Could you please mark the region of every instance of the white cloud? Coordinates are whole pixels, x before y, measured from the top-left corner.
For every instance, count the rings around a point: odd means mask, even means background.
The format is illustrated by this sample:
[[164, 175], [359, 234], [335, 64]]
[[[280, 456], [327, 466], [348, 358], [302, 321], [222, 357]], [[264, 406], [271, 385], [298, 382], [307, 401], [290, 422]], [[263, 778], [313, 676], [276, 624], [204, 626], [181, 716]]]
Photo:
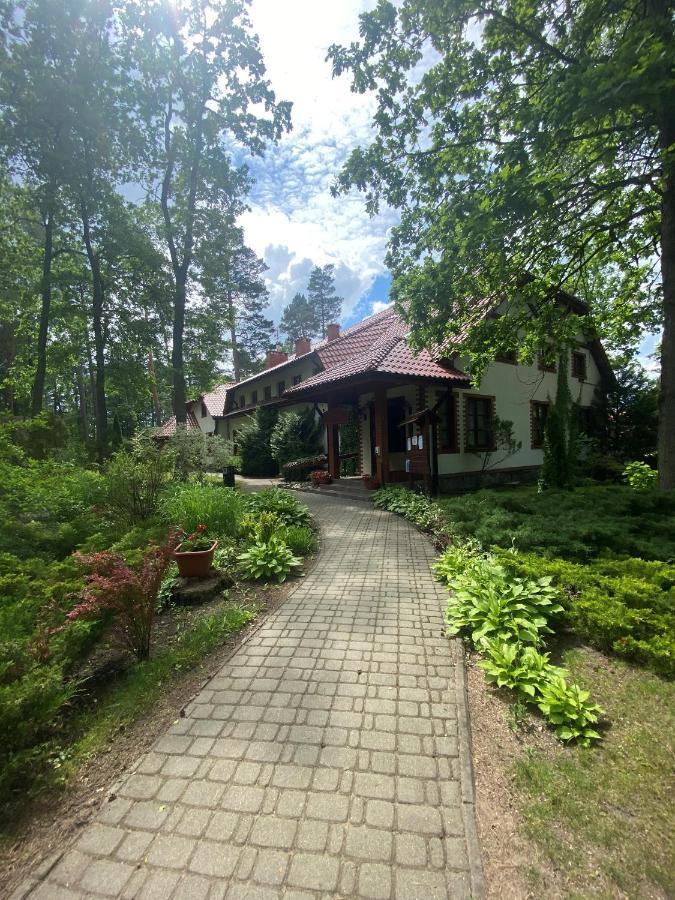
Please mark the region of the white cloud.
[[390, 307], [392, 304], [391, 302], [377, 301], [372, 302], [372, 315], [376, 314]]
[[386, 271], [383, 261], [388, 230], [399, 218], [388, 210], [371, 220], [366, 213], [362, 197], [356, 194], [335, 199], [330, 196], [330, 186], [352, 148], [370, 141], [374, 98], [351, 93], [349, 76], [332, 80], [330, 64], [324, 59], [331, 43], [345, 44], [358, 38], [358, 13], [374, 7], [374, 0], [340, 0], [339, 4], [316, 0], [253, 0], [251, 11], [252, 25], [259, 35], [268, 73], [278, 98], [293, 100], [293, 131], [268, 150], [264, 160], [254, 160], [249, 167], [257, 181], [250, 198], [251, 210], [241, 217], [247, 241], [267, 262], [272, 316], [277, 322], [282, 308], [298, 290], [305, 290], [311, 266], [332, 263], [336, 266], [336, 289], [345, 298], [344, 315], [348, 316], [376, 277]]

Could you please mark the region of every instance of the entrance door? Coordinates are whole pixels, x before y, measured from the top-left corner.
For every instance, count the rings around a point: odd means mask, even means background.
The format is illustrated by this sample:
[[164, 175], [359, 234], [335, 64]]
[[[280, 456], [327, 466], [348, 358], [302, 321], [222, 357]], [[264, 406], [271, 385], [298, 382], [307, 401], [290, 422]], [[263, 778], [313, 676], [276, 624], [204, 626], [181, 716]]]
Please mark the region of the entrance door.
[[375, 428], [375, 409], [374, 402], [371, 401], [368, 406], [369, 414], [369, 433], [370, 451], [371, 475], [375, 476], [377, 473], [377, 458], [375, 452], [376, 441]]

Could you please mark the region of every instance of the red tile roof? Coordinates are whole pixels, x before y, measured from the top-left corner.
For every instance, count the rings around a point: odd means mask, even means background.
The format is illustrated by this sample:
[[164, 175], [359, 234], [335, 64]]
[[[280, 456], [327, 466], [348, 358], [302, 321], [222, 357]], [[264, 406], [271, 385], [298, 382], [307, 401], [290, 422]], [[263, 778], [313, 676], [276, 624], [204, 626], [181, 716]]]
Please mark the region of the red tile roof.
[[[158, 429], [155, 433], [154, 437], [169, 437], [175, 433], [176, 429], [176, 418], [174, 414], [165, 422]], [[188, 408], [186, 411], [186, 427], [190, 429], [195, 429], [200, 430], [198, 422], [192, 411]]]
[[415, 354], [408, 345], [406, 339], [408, 328], [393, 308], [388, 308], [345, 331], [339, 338], [324, 345], [316, 351], [324, 366], [324, 371], [286, 390], [284, 396], [296, 396], [313, 389], [367, 374], [384, 373], [452, 382], [469, 385], [469, 378], [463, 372], [440, 363], [426, 349]]
[[213, 390], [205, 393], [199, 398], [205, 405], [208, 413], [213, 417], [221, 417], [224, 413], [224, 408], [227, 391], [235, 386], [232, 382], [217, 385]]

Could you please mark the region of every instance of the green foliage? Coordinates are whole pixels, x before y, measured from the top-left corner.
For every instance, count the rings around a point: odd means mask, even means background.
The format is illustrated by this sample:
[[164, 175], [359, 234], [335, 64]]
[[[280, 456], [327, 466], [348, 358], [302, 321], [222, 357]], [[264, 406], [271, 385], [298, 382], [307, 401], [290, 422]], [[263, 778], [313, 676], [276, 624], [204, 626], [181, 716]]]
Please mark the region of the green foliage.
[[[540, 646], [543, 635], [553, 633], [547, 622], [563, 610], [557, 602], [557, 592], [551, 585], [551, 577], [529, 580], [513, 578], [491, 556], [465, 553], [463, 570], [451, 576], [447, 582], [452, 592], [446, 613], [450, 634], [468, 632], [474, 644], [480, 647], [486, 639]], [[441, 563], [441, 571], [446, 571]]]
[[190, 474], [194, 474], [201, 481], [208, 470], [220, 470], [227, 465], [232, 465], [233, 456], [231, 444], [225, 441], [222, 437], [215, 435], [207, 435], [193, 428], [178, 427], [167, 443], [173, 455], [175, 471], [179, 478], [186, 480]]
[[442, 531], [445, 524], [445, 520], [439, 506], [426, 495], [415, 493], [404, 487], [386, 486], [376, 491], [374, 495], [375, 506], [398, 514], [412, 522], [422, 530], [436, 534]]
[[278, 414], [276, 407], [259, 406], [253, 416], [249, 417], [247, 422], [242, 425], [238, 433], [237, 440], [238, 449], [241, 462], [241, 472], [244, 476], [253, 477], [268, 477], [276, 475], [278, 471], [278, 465], [272, 454], [270, 442], [273, 431], [277, 422]]
[[276, 488], [272, 488], [247, 495], [246, 500], [247, 508], [254, 516], [264, 512], [274, 513], [284, 525], [310, 526], [312, 521], [309, 511], [294, 497], [286, 491]]
[[658, 473], [647, 464], [639, 461], [634, 461], [627, 464], [623, 471], [624, 480], [636, 491], [649, 491], [656, 487], [658, 479]]
[[555, 401], [550, 405], [545, 427], [544, 456], [539, 483], [540, 489], [556, 489], [571, 490], [575, 484], [578, 447], [576, 421], [568, 378], [569, 367], [568, 363], [569, 352], [566, 348], [559, 356], [557, 367], [558, 371]]
[[561, 740], [578, 742], [581, 746], [589, 747], [592, 741], [601, 737], [594, 727], [602, 710], [595, 704], [588, 702], [589, 692], [582, 690], [577, 684], [568, 685], [563, 674], [552, 674], [538, 687], [540, 698], [537, 705], [548, 721], [555, 726], [555, 733]]
[[535, 704], [554, 727], [557, 736], [562, 740], [573, 740], [584, 747], [601, 736], [591, 728], [601, 711], [596, 705], [588, 703], [589, 694], [575, 685], [567, 686], [566, 671], [549, 663], [549, 654], [538, 652], [545, 634], [554, 633], [548, 623], [563, 611], [549, 577], [530, 580], [514, 578], [488, 554], [480, 554], [469, 548], [457, 546], [445, 554], [448, 558], [436, 567], [437, 575], [447, 582], [450, 593], [446, 614], [450, 634], [465, 634], [484, 658], [480, 664], [490, 682], [517, 692], [523, 701]]
[[158, 513], [162, 492], [174, 471], [174, 455], [146, 432], [139, 432], [132, 440], [128, 447], [117, 452], [106, 466], [105, 475], [107, 487], [107, 503], [113, 514], [132, 523], [148, 519]]
[[283, 528], [279, 531], [278, 535], [294, 554], [301, 557], [306, 557], [312, 555], [317, 549], [318, 543], [316, 535], [310, 527], [295, 525], [291, 525]]
[[315, 414], [313, 407], [308, 407], [301, 412], [291, 412], [281, 414], [270, 436], [270, 447], [272, 455], [281, 469], [291, 461], [314, 456], [320, 452], [323, 427]]
[[274, 512], [266, 511], [262, 511], [254, 515], [250, 513], [243, 517], [241, 524], [241, 535], [247, 541], [266, 543], [282, 526], [282, 522], [279, 516]]
[[257, 542], [238, 557], [240, 571], [243, 577], [250, 580], [274, 580], [278, 582], [284, 582], [289, 575], [302, 568], [302, 560], [293, 554], [292, 550], [287, 546], [281, 538], [273, 536], [265, 543]]
[[212, 535], [233, 537], [237, 535], [241, 521], [245, 513], [246, 501], [240, 493], [233, 489], [207, 483], [190, 482], [185, 484], [175, 484], [167, 491], [162, 500], [161, 507], [162, 518], [168, 525], [181, 528], [190, 533], [195, 532], [200, 524], [206, 525]]
[[290, 302], [283, 310], [280, 325], [281, 332], [286, 335], [291, 344], [301, 337], [313, 338], [319, 334], [320, 327], [316, 310], [303, 293], [296, 293]]

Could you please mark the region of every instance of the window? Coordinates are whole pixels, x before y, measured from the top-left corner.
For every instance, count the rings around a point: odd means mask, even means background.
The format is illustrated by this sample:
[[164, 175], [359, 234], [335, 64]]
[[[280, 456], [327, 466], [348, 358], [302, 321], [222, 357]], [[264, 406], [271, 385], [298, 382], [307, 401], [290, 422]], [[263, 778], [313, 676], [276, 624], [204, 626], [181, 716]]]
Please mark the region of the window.
[[256, 404], [258, 400], [258, 393], [257, 391], [253, 391], [251, 397], [251, 404]]
[[201, 405], [201, 416], [202, 418], [206, 418], [208, 414], [207, 409], [207, 408], [204, 402], [202, 402]]
[[270, 400], [272, 395], [272, 390], [271, 386], [265, 386], [264, 391], [264, 399], [266, 400]]
[[441, 394], [437, 394], [438, 404], [436, 408], [438, 416], [438, 438], [439, 452], [457, 452], [458, 448], [458, 437], [457, 396], [450, 391], [446, 391]]
[[277, 395], [280, 396], [284, 393], [285, 389], [285, 382], [284, 380], [280, 380], [277, 385]]
[[572, 376], [577, 378], [581, 381], [585, 381], [587, 376], [586, 354], [578, 351], [572, 351]]
[[298, 384], [302, 381], [302, 376], [303, 375], [299, 374], [293, 377], [293, 385], [297, 385]]
[[557, 369], [557, 365], [554, 356], [550, 353], [540, 353], [538, 359], [538, 369], [544, 372], [556, 373]]
[[549, 409], [549, 402], [531, 401], [531, 448], [538, 449], [544, 446], [546, 420], [547, 420]]
[[494, 397], [474, 397], [466, 396], [465, 401], [466, 423], [466, 450], [489, 450], [493, 448], [494, 438], [493, 431]]
[[405, 428], [401, 427], [401, 422], [406, 418], [407, 406], [404, 397], [401, 397], [388, 399], [387, 404], [388, 443], [388, 449], [390, 453], [404, 452], [406, 448], [406, 437]]
[[515, 365], [517, 365], [518, 359], [517, 351], [514, 349], [510, 350], [503, 351], [498, 353], [495, 358], [497, 362], [505, 363]]

